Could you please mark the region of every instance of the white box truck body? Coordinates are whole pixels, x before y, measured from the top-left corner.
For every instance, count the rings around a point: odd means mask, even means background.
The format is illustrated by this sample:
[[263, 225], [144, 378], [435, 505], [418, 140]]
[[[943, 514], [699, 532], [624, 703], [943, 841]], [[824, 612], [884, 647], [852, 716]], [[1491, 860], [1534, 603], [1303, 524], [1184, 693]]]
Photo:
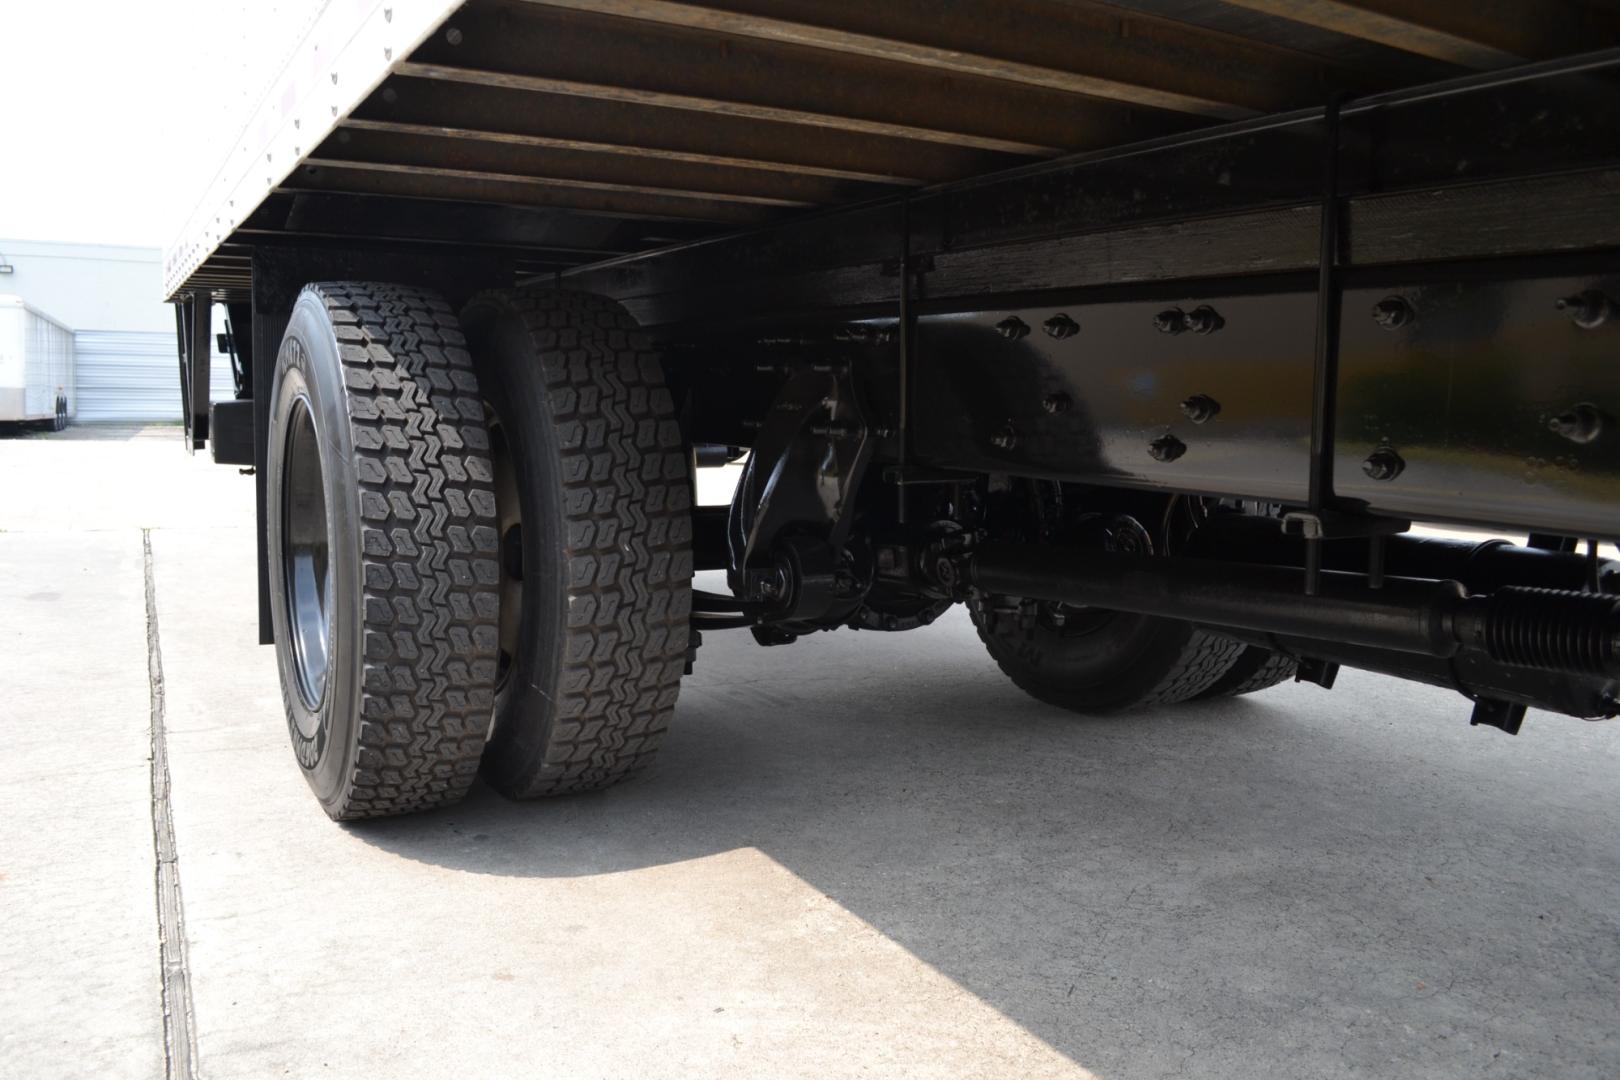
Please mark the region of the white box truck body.
[[75, 413], [74, 366], [74, 334], [68, 327], [26, 304], [20, 297], [0, 294], [0, 423], [39, 422], [66, 423]]

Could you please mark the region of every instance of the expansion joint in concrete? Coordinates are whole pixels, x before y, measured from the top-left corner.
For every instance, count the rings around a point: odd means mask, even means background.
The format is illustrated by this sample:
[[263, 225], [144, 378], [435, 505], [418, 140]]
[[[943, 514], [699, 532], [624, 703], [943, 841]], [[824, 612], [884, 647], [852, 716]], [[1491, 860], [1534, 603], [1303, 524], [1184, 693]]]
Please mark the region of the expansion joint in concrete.
[[167, 1080], [193, 1080], [198, 1074], [194, 1016], [184, 924], [184, 911], [174, 835], [165, 723], [165, 693], [150, 530], [142, 530], [150, 708], [151, 813], [156, 857], [155, 877]]

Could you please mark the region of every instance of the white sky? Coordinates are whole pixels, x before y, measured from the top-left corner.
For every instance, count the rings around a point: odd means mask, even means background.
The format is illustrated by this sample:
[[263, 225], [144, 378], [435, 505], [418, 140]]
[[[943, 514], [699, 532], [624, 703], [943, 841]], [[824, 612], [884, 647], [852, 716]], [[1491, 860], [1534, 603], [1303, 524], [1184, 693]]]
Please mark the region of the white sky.
[[0, 0], [0, 237], [165, 247], [183, 224], [193, 198], [206, 187], [257, 102], [324, 0]]

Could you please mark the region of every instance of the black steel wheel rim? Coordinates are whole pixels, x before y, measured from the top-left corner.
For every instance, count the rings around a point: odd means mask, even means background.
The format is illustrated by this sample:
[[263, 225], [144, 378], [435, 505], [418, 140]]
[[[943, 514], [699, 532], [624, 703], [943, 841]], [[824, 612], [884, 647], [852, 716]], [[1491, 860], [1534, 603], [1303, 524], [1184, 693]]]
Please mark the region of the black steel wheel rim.
[[300, 695], [311, 714], [319, 709], [326, 691], [331, 649], [331, 566], [324, 477], [317, 432], [308, 398], [301, 395], [294, 400], [288, 420], [284, 461], [281, 535], [283, 572], [293, 664]]

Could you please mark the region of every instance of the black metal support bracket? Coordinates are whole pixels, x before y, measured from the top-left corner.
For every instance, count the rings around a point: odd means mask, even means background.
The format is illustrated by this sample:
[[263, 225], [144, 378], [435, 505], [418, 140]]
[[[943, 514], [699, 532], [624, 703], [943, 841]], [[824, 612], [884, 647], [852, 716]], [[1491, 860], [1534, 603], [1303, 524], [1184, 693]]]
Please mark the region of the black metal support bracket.
[[1322, 569], [1320, 542], [1335, 539], [1384, 537], [1406, 533], [1412, 526], [1411, 520], [1367, 514], [1351, 514], [1322, 509], [1311, 511], [1287, 511], [1279, 519], [1280, 529], [1285, 536], [1302, 539], [1306, 542], [1307, 562], [1308, 567], [1315, 547], [1314, 561], [1317, 573]]
[[772, 366], [784, 379], [756, 438], [734, 494], [727, 525], [730, 560], [728, 576], [733, 593], [745, 603], [762, 605], [768, 616], [792, 622], [814, 622], [860, 602], [841, 560], [852, 528], [856, 498], [874, 453], [877, 437], [848, 359], [831, 349], [821, 357]]
[[211, 298], [205, 291], [188, 295], [174, 304], [176, 314], [182, 421], [185, 445], [189, 454], [206, 447], [209, 433]]
[[[896, 429], [898, 465], [903, 472], [908, 462], [910, 451], [910, 414], [911, 382], [915, 345], [915, 330], [914, 292], [917, 277], [924, 271], [913, 260], [911, 249], [910, 199], [903, 199], [900, 205], [900, 246], [899, 267], [900, 283], [897, 307], [896, 353], [897, 357], [897, 422]], [[896, 492], [896, 520], [903, 526], [908, 520], [908, 492], [901, 485]]]
[[1327, 690], [1332, 690], [1341, 668], [1340, 663], [1313, 657], [1305, 656], [1298, 659], [1295, 678], [1299, 682], [1307, 682]]
[[1494, 700], [1480, 700], [1475, 703], [1470, 720], [1470, 726], [1487, 726], [1496, 728], [1510, 735], [1518, 735], [1527, 711], [1525, 704]]

